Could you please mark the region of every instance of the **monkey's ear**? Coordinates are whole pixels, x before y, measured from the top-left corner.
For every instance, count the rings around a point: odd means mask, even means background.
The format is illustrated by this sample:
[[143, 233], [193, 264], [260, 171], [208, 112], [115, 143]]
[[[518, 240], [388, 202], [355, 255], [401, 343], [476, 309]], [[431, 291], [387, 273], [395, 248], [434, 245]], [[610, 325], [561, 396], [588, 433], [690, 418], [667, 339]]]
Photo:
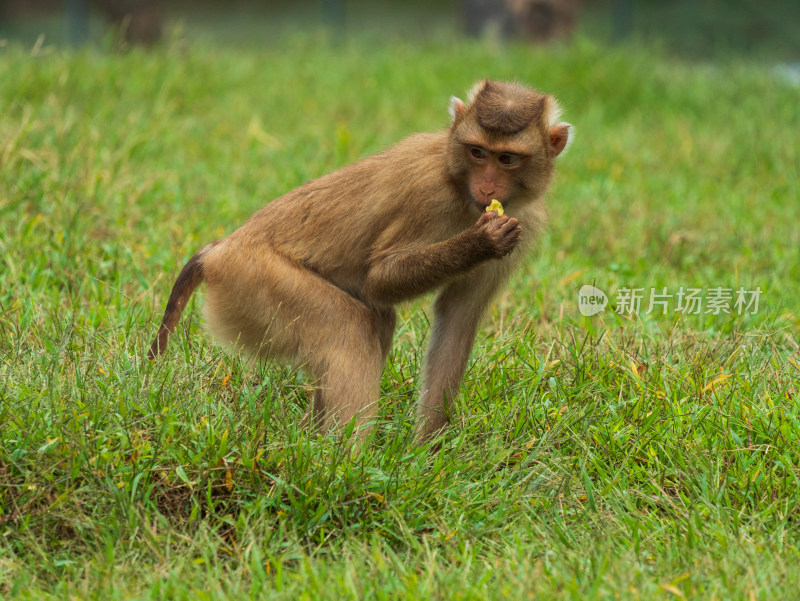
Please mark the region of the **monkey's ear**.
[[451, 118], [454, 123], [459, 120], [463, 117], [466, 111], [466, 105], [458, 98], [452, 95], [450, 99], [449, 109], [449, 113]]
[[549, 141], [554, 157], [563, 153], [572, 141], [573, 133], [573, 127], [570, 123], [561, 122], [551, 128], [549, 134]]

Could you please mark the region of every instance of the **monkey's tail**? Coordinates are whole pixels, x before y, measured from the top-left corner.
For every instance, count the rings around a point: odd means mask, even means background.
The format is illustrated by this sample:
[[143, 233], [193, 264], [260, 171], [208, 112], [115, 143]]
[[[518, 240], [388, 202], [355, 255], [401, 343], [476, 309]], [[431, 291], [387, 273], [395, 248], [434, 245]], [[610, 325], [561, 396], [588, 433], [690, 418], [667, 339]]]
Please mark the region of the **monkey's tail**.
[[156, 336], [148, 352], [148, 359], [153, 360], [165, 351], [169, 336], [176, 328], [182, 313], [192, 294], [204, 279], [202, 257], [209, 248], [216, 243], [212, 243], [202, 249], [191, 258], [182, 269], [176, 280], [167, 303], [162, 321]]

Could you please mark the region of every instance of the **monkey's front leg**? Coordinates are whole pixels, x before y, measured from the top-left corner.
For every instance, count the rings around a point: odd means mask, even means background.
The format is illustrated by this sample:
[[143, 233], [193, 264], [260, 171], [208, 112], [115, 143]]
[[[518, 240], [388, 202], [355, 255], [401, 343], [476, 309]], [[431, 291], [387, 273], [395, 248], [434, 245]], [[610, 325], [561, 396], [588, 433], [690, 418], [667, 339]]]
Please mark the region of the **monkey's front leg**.
[[436, 436], [450, 421], [453, 400], [457, 395], [475, 339], [480, 320], [490, 300], [505, 279], [508, 266], [489, 264], [478, 269], [467, 277], [450, 284], [437, 297], [434, 304], [434, 321], [423, 372], [421, 395], [417, 407], [417, 438], [424, 442]]

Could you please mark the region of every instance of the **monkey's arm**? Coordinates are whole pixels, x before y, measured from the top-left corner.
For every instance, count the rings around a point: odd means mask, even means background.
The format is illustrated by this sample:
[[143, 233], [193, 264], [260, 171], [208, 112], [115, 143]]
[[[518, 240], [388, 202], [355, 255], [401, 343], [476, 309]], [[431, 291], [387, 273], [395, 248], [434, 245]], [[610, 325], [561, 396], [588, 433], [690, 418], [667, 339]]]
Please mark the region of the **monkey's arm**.
[[447, 240], [419, 248], [396, 251], [376, 260], [370, 268], [364, 286], [365, 297], [377, 303], [390, 305], [419, 296], [434, 289], [490, 259], [501, 258], [510, 252], [518, 242], [521, 229], [517, 219], [505, 217], [497, 217], [493, 214], [484, 214], [474, 226]]

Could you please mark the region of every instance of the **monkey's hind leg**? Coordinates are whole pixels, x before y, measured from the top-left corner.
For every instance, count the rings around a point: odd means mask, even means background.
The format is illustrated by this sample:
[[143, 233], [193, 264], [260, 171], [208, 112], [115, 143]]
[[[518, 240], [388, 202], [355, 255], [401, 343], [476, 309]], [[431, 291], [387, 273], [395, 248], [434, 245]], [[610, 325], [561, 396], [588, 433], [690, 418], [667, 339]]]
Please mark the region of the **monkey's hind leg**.
[[226, 269], [223, 256], [210, 255], [206, 261], [208, 291], [205, 309], [209, 328], [216, 337], [250, 355], [288, 360], [296, 365], [301, 364], [314, 379], [317, 389], [310, 409], [303, 421], [325, 431], [346, 426], [355, 417], [357, 428], [373, 421], [377, 413], [381, 374], [394, 326], [394, 312], [369, 307], [318, 275], [269, 251], [259, 250], [259, 260], [242, 265], [236, 270]]
[[395, 314], [393, 309], [377, 310], [370, 309], [353, 299], [355, 309], [346, 323], [339, 323], [324, 347], [311, 352], [309, 359], [310, 372], [318, 375], [319, 380], [313, 401], [303, 421], [313, 427], [319, 427], [323, 432], [346, 426], [355, 418], [360, 438], [369, 430], [366, 426], [374, 420], [378, 412], [381, 374], [391, 345], [395, 322]]

